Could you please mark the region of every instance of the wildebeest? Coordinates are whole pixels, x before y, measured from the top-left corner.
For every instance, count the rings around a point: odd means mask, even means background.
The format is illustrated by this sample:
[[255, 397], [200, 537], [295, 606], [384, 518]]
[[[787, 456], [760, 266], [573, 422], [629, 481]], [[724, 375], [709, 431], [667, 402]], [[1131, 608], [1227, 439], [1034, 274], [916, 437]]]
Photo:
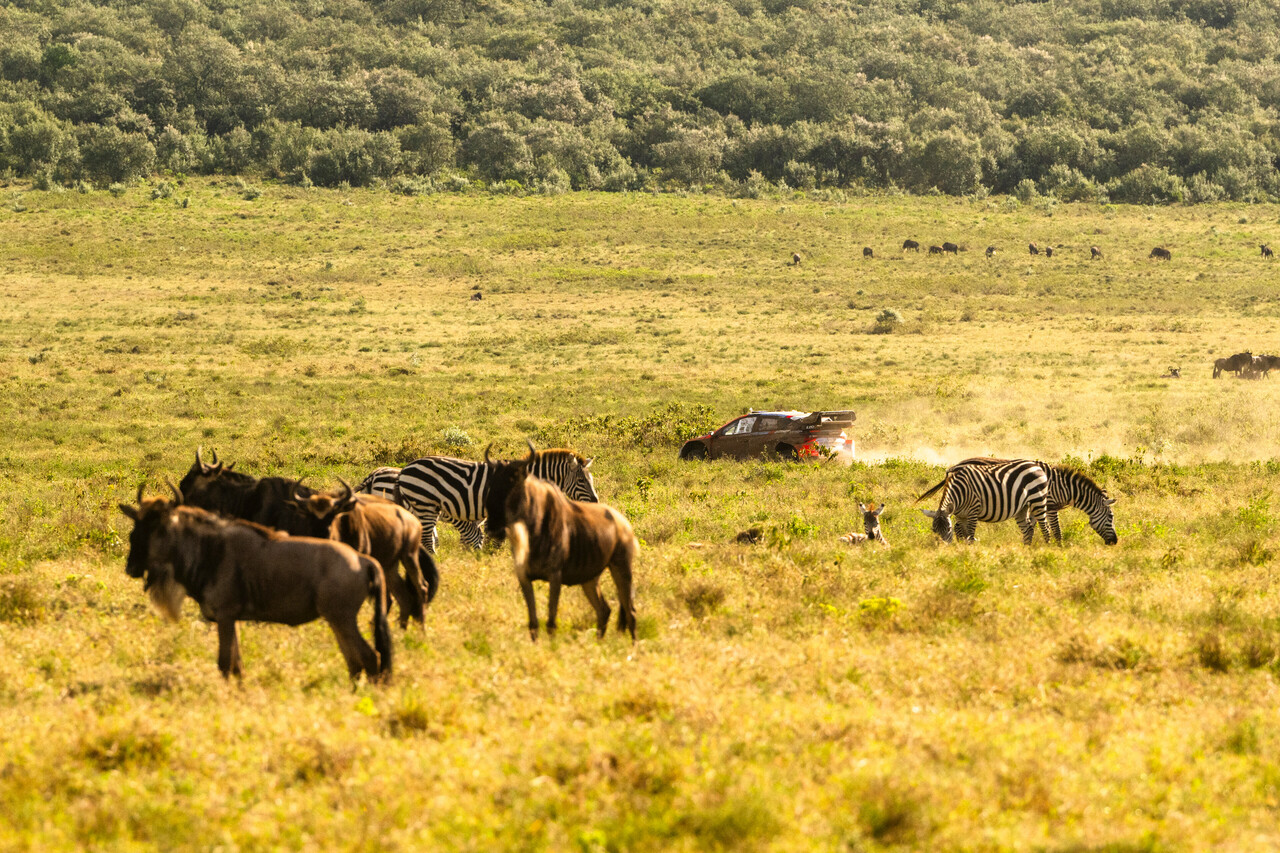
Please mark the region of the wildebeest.
[[[178, 486], [187, 504], [259, 524], [294, 535], [328, 539], [331, 519], [319, 518], [297, 504], [299, 498], [308, 499], [317, 493], [296, 480], [279, 477], [257, 478], [232, 470], [233, 464], [219, 463], [215, 454], [213, 464], [204, 463], [198, 448], [195, 462]], [[438, 586], [438, 570], [433, 557], [425, 550], [419, 554], [420, 577], [400, 578], [392, 566], [385, 566], [387, 586], [400, 609], [402, 622], [406, 612], [421, 621], [423, 600], [430, 603]]]
[[1261, 257], [1269, 259], [1273, 258], [1274, 254], [1273, 250], [1266, 244], [1260, 244], [1260, 251]]
[[475, 292], [470, 298], [471, 301], [481, 301], [483, 297], [481, 292]]
[[1171, 260], [1171, 252], [1163, 247], [1154, 247], [1151, 251], [1148, 257], [1167, 261]]
[[1040, 255], [1040, 250], [1034, 241], [1029, 244], [1029, 253], [1032, 255]]
[[1045, 257], [1052, 257], [1053, 253], [1053, 248], [1050, 246], [1046, 246], [1044, 250]]
[[1251, 352], [1247, 352], [1238, 353], [1228, 358], [1221, 358], [1214, 361], [1213, 378], [1219, 378], [1223, 372], [1233, 372], [1238, 374], [1246, 368], [1251, 366], [1253, 357]]
[[986, 248], [985, 253], [986, 257], [989, 258], [993, 257], [997, 250], [993, 245], [990, 245]]
[[871, 258], [874, 256], [873, 249], [869, 246], [863, 248], [862, 253], [864, 258]]
[[[433, 560], [422, 543], [422, 525], [412, 513], [395, 502], [380, 496], [354, 493], [349, 484], [339, 478], [344, 491], [340, 494], [319, 492], [307, 497], [295, 494], [296, 502], [327, 526], [330, 540], [340, 541], [377, 560], [383, 568], [390, 588], [392, 578], [401, 581], [394, 567], [398, 564], [403, 567], [406, 581], [400, 583], [405, 587], [396, 595], [400, 613], [400, 626], [405, 628], [411, 616], [421, 623], [424, 619], [422, 596], [413, 594], [423, 583], [422, 560]], [[438, 574], [433, 572], [427, 575], [427, 601], [434, 599], [438, 584]]]
[[793, 253], [792, 258], [792, 265], [799, 265], [802, 259], [800, 253]]
[[859, 507], [863, 514], [864, 526], [865, 533], [852, 532], [843, 536], [839, 537], [839, 541], [846, 544], [860, 544], [875, 541], [879, 542], [887, 547], [888, 543], [882, 532], [879, 519], [885, 508], [883, 503], [877, 509], [875, 504], [865, 505], [859, 502]]
[[[341, 543], [307, 537], [293, 537], [247, 521], [227, 519], [202, 509], [182, 505], [182, 495], [174, 488], [176, 501], [143, 498], [140, 485], [137, 498], [139, 506], [120, 504], [120, 510], [134, 522], [126, 565], [128, 576], [145, 579], [144, 587], [161, 613], [176, 622], [184, 596], [196, 601], [204, 618], [217, 624], [219, 641], [218, 664], [222, 676], [242, 676], [237, 623], [245, 620], [297, 626], [323, 617], [333, 630], [353, 681], [363, 671], [371, 681], [389, 676], [392, 669], [392, 644], [386, 616], [386, 592], [381, 565]], [[365, 599], [374, 599], [373, 648], [361, 636], [356, 619]]]
[[948, 253], [957, 254], [960, 250], [959, 245], [951, 242], [943, 242], [942, 247], [943, 251]]
[[519, 467], [506, 501], [506, 534], [510, 542], [515, 572], [527, 606], [530, 637], [536, 641], [539, 626], [532, 582], [540, 579], [550, 584], [547, 632], [554, 635], [561, 586], [579, 586], [596, 612], [598, 638], [605, 634], [611, 610], [598, 591], [599, 577], [608, 567], [619, 596], [618, 630], [628, 630], [634, 643], [636, 636], [636, 620], [632, 589], [632, 569], [638, 545], [630, 524], [620, 512], [603, 504], [572, 501], [554, 486], [528, 474], [528, 466], [534, 457], [532, 453]]
[[1159, 378], [1180, 378], [1180, 368], [1171, 367], [1168, 368], [1168, 373], [1164, 374]]
[[1098, 246], [1095, 245], [1090, 247], [1091, 256], [1091, 260], [1095, 260], [1102, 259], [1103, 255], [1102, 252]]
[[911, 250], [919, 252], [920, 244], [916, 241], [911, 239], [905, 239], [902, 246], [902, 251]]
[[935, 245], [931, 245], [928, 250], [929, 254], [933, 255], [936, 254], [938, 255], [943, 254], [943, 248], [939, 246]]

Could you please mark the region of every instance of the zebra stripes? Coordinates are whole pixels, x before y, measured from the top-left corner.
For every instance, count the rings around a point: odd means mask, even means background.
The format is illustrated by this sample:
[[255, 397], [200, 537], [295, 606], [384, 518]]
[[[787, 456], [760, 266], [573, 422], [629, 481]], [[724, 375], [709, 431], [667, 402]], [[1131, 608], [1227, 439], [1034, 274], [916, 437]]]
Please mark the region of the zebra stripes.
[[[1113, 505], [1117, 502], [1086, 475], [1069, 468], [1037, 462], [1048, 474], [1048, 488], [1046, 510], [1046, 520], [1048, 527], [1056, 542], [1061, 543], [1062, 538], [1058, 514], [1063, 509], [1073, 507], [1082, 511], [1088, 516], [1090, 525], [1109, 546], [1119, 542], [1114, 525]], [[956, 465], [963, 466], [969, 465], [978, 466], [1006, 463], [1012, 460], [979, 457], [964, 460]]]
[[[485, 533], [481, 523], [486, 517], [490, 494], [498, 470], [513, 463], [489, 461], [486, 452], [486, 462], [475, 462], [447, 457], [426, 457], [399, 469], [391, 467], [378, 468], [361, 483], [357, 490], [390, 498], [413, 512], [423, 525], [423, 544], [434, 554], [438, 543], [437, 521], [442, 519], [454, 525], [466, 546], [477, 549], [483, 545]], [[583, 458], [568, 450], [557, 449], [533, 452], [529, 474], [558, 486], [570, 499], [581, 501], [598, 502], [589, 468], [593, 460]]]
[[[948, 469], [944, 480], [917, 498], [917, 502], [942, 488], [943, 494], [938, 511], [921, 510], [932, 522], [932, 528], [945, 542], [952, 542], [956, 537], [974, 542], [977, 522], [997, 522], [1013, 519], [1017, 520], [1026, 544], [1032, 544], [1035, 526], [1039, 526], [1047, 542], [1050, 534], [1046, 525], [1048, 474], [1040, 464], [1031, 460], [1012, 460], [986, 464], [958, 464]], [[951, 519], [952, 514], [957, 518], [954, 528]]]

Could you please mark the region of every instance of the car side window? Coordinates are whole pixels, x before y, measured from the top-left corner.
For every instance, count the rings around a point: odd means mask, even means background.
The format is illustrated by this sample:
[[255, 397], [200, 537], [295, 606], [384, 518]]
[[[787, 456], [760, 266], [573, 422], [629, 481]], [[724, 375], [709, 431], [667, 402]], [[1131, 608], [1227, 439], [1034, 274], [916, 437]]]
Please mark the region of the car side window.
[[727, 436], [735, 434], [735, 433], [739, 427], [740, 421], [734, 421], [727, 424], [716, 433], [719, 436]]
[[758, 423], [754, 431], [759, 433], [775, 431], [779, 428], [779, 420], [776, 418], [760, 418]]
[[740, 419], [736, 430], [736, 434], [743, 434], [751, 432], [758, 418], [751, 417]]

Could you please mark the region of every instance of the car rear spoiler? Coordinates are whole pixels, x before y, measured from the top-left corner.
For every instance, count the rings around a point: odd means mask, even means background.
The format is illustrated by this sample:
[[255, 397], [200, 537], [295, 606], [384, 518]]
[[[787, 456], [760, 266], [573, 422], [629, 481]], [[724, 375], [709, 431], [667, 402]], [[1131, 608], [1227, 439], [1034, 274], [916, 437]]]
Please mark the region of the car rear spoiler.
[[838, 411], [826, 411], [814, 412], [802, 419], [797, 420], [801, 426], [814, 426], [821, 425], [841, 426], [851, 424], [856, 420], [856, 412], [849, 410], [842, 410]]

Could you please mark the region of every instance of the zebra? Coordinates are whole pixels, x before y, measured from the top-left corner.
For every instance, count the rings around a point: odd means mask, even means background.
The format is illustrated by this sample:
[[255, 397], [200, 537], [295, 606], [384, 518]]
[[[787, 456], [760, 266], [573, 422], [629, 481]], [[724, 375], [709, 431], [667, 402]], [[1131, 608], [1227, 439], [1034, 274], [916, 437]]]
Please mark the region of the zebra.
[[[494, 521], [502, 518], [507, 480], [517, 463], [489, 459], [489, 448], [486, 448], [484, 462], [476, 462], [440, 456], [419, 459], [402, 468], [382, 467], [375, 470], [357, 487], [357, 491], [388, 497], [413, 512], [423, 525], [422, 542], [433, 555], [438, 543], [437, 520], [447, 520], [457, 529], [464, 544], [473, 549], [481, 548], [485, 540], [485, 526], [493, 538], [501, 540], [503, 525]], [[529, 441], [532, 457], [529, 473], [557, 486], [572, 500], [598, 502], [590, 469], [593, 459], [586, 459], [569, 450], [559, 449], [536, 451]]]
[[872, 542], [878, 542], [886, 547], [890, 546], [881, 530], [879, 518], [886, 506], [882, 503], [877, 510], [875, 502], [868, 505], [859, 503], [859, 507], [863, 515], [865, 533], [852, 532], [840, 537], [838, 541], [845, 544], [860, 544]]
[[[1036, 462], [1048, 474], [1048, 484], [1046, 508], [1046, 523], [1055, 541], [1061, 544], [1062, 538], [1058, 515], [1061, 510], [1072, 507], [1079, 509], [1088, 515], [1090, 525], [1108, 546], [1118, 543], [1118, 537], [1115, 531], [1113, 509], [1116, 499], [1111, 497], [1089, 477], [1071, 468]], [[956, 465], [963, 466], [974, 466], [1003, 464], [1014, 460], [979, 457], [964, 460]]]
[[[918, 497], [917, 502], [942, 489], [942, 499], [938, 511], [922, 510], [923, 514], [932, 520], [932, 529], [947, 543], [957, 538], [976, 542], [974, 534], [978, 522], [995, 522], [1017, 519], [1025, 544], [1032, 544], [1035, 526], [1039, 526], [1047, 543], [1050, 534], [1046, 523], [1048, 475], [1040, 463], [1024, 459], [990, 464], [957, 464], [948, 469], [944, 480]], [[953, 526], [950, 515], [955, 515], [958, 522]]]

